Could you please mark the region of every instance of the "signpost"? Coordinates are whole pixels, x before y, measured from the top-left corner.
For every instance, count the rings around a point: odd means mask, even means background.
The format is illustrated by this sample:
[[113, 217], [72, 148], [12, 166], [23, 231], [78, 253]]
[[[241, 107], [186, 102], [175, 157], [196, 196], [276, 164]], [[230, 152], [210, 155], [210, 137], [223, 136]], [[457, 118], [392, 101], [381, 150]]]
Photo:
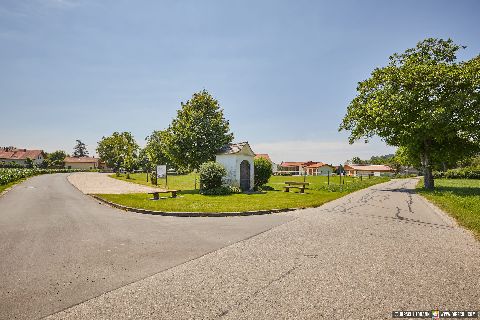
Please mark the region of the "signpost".
[[165, 178], [165, 186], [167, 186], [167, 166], [165, 165], [157, 165], [156, 168], [156, 185], [158, 185], [158, 179], [161, 178]]

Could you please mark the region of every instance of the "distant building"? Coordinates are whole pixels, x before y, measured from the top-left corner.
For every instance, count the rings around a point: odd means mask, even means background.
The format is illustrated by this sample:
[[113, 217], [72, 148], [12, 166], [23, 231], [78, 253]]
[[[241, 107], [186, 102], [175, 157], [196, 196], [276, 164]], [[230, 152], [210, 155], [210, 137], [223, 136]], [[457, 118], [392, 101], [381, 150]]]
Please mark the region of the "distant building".
[[278, 171], [278, 165], [274, 163], [271, 159], [268, 154], [256, 154], [255, 157], [255, 159], [262, 158], [267, 160], [271, 163], [272, 167], [272, 172], [274, 172], [274, 173]]
[[98, 158], [90, 157], [66, 157], [64, 161], [65, 164], [65, 168], [70, 169], [82, 169], [86, 170], [97, 169], [101, 167], [101, 164], [99, 159]]
[[330, 174], [334, 171], [334, 167], [330, 165], [326, 164], [322, 162], [312, 161], [307, 161], [305, 162], [283, 162], [279, 165], [279, 169], [278, 173], [280, 174], [305, 175], [326, 175]]
[[13, 163], [25, 166], [27, 159], [31, 159], [35, 165], [41, 165], [44, 160], [46, 155], [43, 150], [35, 150], [21, 149], [13, 147], [2, 147], [0, 150], [0, 162], [9, 163]]
[[349, 164], [345, 164], [344, 167], [344, 171], [345, 169], [347, 175], [350, 176], [371, 176], [392, 175], [395, 171], [390, 167], [386, 165], [361, 165]]
[[254, 158], [255, 154], [247, 142], [243, 142], [239, 143], [233, 143], [223, 146], [216, 155], [216, 161], [224, 166], [227, 172], [225, 179], [225, 183], [232, 186], [240, 187], [242, 191], [248, 191], [253, 189], [254, 185]]
[[320, 176], [324, 176], [331, 175], [334, 171], [334, 167], [330, 165], [326, 164], [322, 162], [318, 162], [309, 165], [305, 167], [307, 172], [307, 175]]

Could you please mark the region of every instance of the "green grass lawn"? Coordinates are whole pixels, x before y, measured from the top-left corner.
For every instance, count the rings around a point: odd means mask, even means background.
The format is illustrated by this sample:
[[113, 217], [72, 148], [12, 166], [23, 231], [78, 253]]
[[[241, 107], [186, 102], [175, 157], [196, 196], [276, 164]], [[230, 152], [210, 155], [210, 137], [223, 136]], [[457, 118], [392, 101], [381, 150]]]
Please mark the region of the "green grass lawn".
[[435, 191], [426, 191], [423, 187], [423, 181], [419, 181], [417, 187], [417, 191], [426, 198], [431, 201], [454, 217], [459, 223], [461, 225], [473, 231], [477, 238], [480, 239], [480, 180], [468, 179], [435, 179]]
[[[277, 209], [314, 207], [319, 206], [327, 202], [341, 197], [351, 192], [379, 183], [388, 181], [388, 178], [379, 178], [363, 179], [346, 177], [345, 184], [339, 184], [339, 177], [332, 177], [328, 186], [328, 178], [319, 176], [313, 177], [306, 177], [306, 182], [310, 183], [309, 188], [304, 195], [297, 192], [282, 192], [285, 181], [303, 181], [304, 177], [278, 176], [273, 176], [270, 180], [268, 185], [276, 190], [259, 194], [235, 194], [224, 196], [210, 196], [198, 194], [198, 190], [194, 190], [195, 177], [192, 173], [188, 175], [168, 176], [168, 189], [183, 189], [178, 198], [170, 198], [153, 201], [149, 200], [152, 195], [144, 194], [125, 194], [121, 195], [111, 194], [97, 195], [107, 200], [126, 206], [158, 211], [179, 212], [230, 212]], [[132, 174], [129, 180], [123, 175], [119, 177], [111, 176], [126, 181], [148, 185], [145, 174]], [[159, 187], [163, 185], [159, 180]]]

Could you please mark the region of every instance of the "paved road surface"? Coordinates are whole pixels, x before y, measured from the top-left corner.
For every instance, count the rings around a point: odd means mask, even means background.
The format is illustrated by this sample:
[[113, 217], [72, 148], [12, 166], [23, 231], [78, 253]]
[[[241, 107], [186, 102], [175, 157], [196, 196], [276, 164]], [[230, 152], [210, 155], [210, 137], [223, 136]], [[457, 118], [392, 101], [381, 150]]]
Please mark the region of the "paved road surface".
[[65, 174], [36, 176], [19, 185], [0, 198], [0, 319], [37, 319], [161, 271], [264, 231], [292, 219], [285, 215], [225, 218], [186, 218], [164, 217], [126, 213], [100, 204], [76, 189], [67, 181]]
[[397, 180], [361, 191], [329, 203], [322, 207], [298, 212], [298, 218], [263, 233], [108, 293], [52, 316], [47, 319], [301, 319], [390, 319], [392, 310], [480, 309], [480, 247], [470, 234], [455, 226], [448, 218], [436, 212], [416, 195], [408, 191], [414, 188], [416, 180]]

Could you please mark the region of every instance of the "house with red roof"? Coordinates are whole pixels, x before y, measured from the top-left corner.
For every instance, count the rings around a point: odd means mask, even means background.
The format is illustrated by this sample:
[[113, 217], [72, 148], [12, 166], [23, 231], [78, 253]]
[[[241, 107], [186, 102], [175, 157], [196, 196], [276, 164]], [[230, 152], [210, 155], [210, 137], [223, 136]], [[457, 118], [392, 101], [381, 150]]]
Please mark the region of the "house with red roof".
[[344, 169], [347, 175], [356, 177], [357, 176], [372, 176], [391, 175], [394, 173], [394, 169], [386, 165], [365, 165], [349, 164], [345, 164]]
[[21, 149], [14, 147], [0, 147], [0, 162], [7, 163], [13, 163], [18, 164], [24, 166], [27, 164], [27, 159], [32, 160], [34, 164], [39, 165], [43, 162], [46, 156], [43, 150], [37, 150]]
[[307, 171], [307, 175], [320, 176], [318, 175], [323, 176], [331, 175], [334, 171], [334, 167], [330, 165], [326, 164], [322, 162], [316, 162], [305, 167], [306, 171]]

